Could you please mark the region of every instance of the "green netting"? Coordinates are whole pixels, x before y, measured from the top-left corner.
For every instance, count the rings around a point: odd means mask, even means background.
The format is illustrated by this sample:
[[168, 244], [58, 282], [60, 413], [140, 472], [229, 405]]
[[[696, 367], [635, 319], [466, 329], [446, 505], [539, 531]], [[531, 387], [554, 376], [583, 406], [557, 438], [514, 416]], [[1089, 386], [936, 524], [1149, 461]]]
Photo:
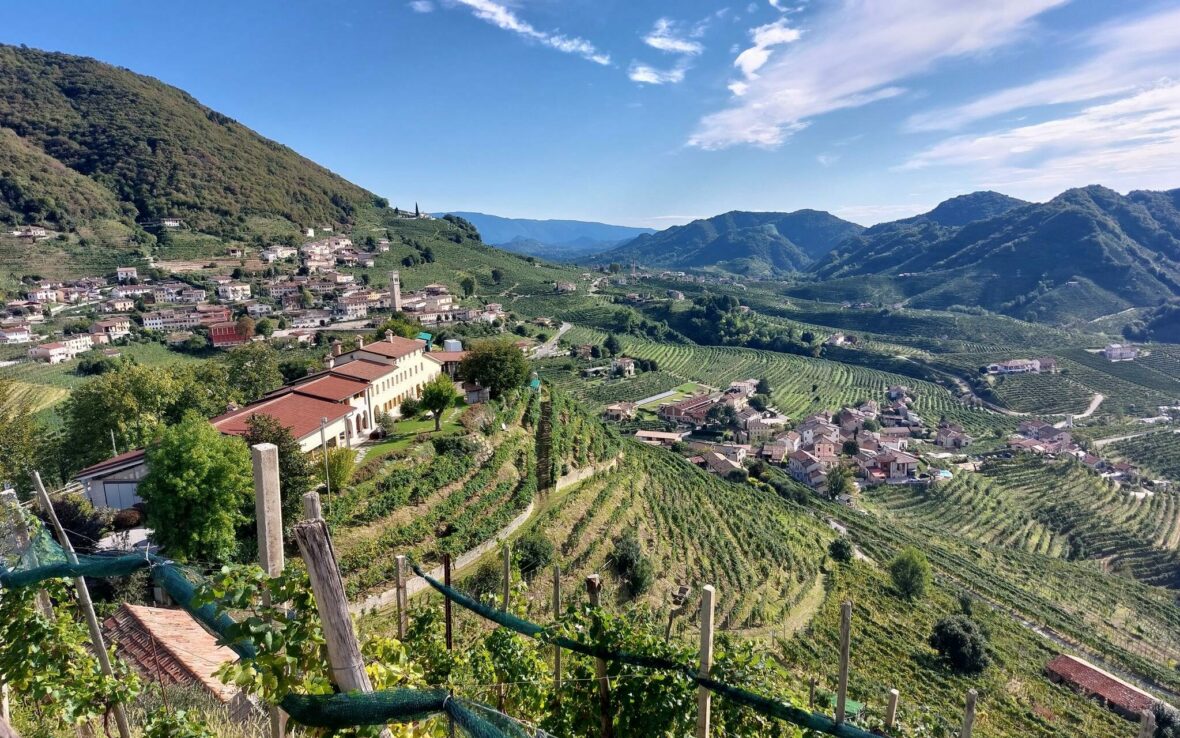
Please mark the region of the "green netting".
[[680, 672], [699, 685], [732, 701], [748, 707], [762, 714], [842, 738], [879, 738], [877, 735], [845, 723], [838, 724], [828, 716], [811, 712], [698, 674], [696, 668], [665, 659], [609, 649], [597, 644], [588, 644], [553, 634], [544, 627], [484, 604], [465, 594], [426, 575], [418, 565], [412, 564], [412, 569], [434, 589], [461, 606], [489, 620], [523, 635], [541, 640], [584, 655], [654, 669]]
[[457, 726], [476, 738], [501, 738], [505, 736], [527, 738], [527, 734], [514, 723], [488, 708], [490, 720], [475, 714], [474, 710], [483, 706], [452, 696], [445, 690], [425, 690], [395, 689], [371, 693], [356, 693], [325, 695], [289, 695], [279, 704], [296, 722], [313, 727], [340, 728], [362, 725], [377, 725], [418, 721], [440, 712], [449, 715]]

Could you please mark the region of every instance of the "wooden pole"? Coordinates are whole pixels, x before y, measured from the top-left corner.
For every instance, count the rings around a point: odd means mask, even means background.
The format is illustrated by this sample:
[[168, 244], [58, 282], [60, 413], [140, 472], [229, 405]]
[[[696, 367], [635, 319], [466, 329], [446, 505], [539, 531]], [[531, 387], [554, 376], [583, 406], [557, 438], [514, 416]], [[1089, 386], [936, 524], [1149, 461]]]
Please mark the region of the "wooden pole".
[[502, 565], [502, 610], [508, 613], [510, 602], [511, 578], [511, 544], [506, 541], [503, 548]]
[[846, 601], [842, 604], [841, 613], [840, 651], [839, 679], [835, 718], [836, 724], [841, 724], [845, 721], [848, 680], [849, 676], [849, 668], [851, 629], [852, 605], [851, 601]]
[[[607, 674], [607, 664], [604, 659], [596, 658], [595, 667], [599, 690], [601, 729], [602, 738], [614, 738], [613, 719], [611, 704], [609, 680]], [[586, 577], [586, 585], [591, 607], [596, 608], [600, 607], [601, 579], [597, 573]]]
[[885, 727], [888, 731], [893, 728], [896, 721], [896, 716], [899, 698], [899, 691], [896, 689], [891, 689], [889, 693], [887, 709], [885, 719]]
[[303, 507], [304, 520], [315, 520], [322, 519], [322, 515], [320, 498], [317, 492], [312, 491], [304, 494], [302, 499]]
[[[553, 615], [555, 620], [561, 617], [561, 574], [560, 565], [555, 564], [553, 571], [553, 586], [552, 601]], [[562, 663], [561, 662], [561, 648], [555, 644], [553, 648], [554, 693], [558, 700], [561, 684]]]
[[[444, 604], [445, 634], [445, 644], [448, 652], [453, 651], [453, 634], [452, 605], [450, 597], [444, 597]], [[449, 553], [443, 553], [444, 579], [444, 585], [449, 588], [451, 585], [451, 557]], [[455, 726], [453, 718], [448, 714], [448, 733], [450, 738], [454, 738], [455, 734]], [[449, 692], [453, 697], [453, 689]]]
[[295, 534], [302, 558], [306, 564], [322, 625], [331, 668], [331, 680], [344, 692], [352, 691], [371, 692], [372, 688], [365, 669], [359, 646], [349, 614], [344, 588], [325, 522], [321, 519], [300, 522], [295, 528]]
[[406, 566], [406, 557], [399, 554], [396, 558], [397, 574], [397, 590], [396, 601], [398, 616], [397, 632], [399, 641], [404, 641], [408, 625], [408, 609]]
[[1140, 727], [1138, 738], [1153, 738], [1156, 728], [1155, 718], [1153, 711], [1149, 709], [1141, 712]]
[[[270, 443], [254, 444], [251, 449], [255, 492], [255, 505], [259, 558], [260, 566], [268, 576], [274, 577], [281, 575], [285, 566], [281, 497], [277, 446]], [[268, 712], [271, 738], [282, 738], [286, 730], [287, 715], [276, 705], [268, 705]], [[263, 605], [271, 605], [269, 592], [263, 590]]]
[[810, 680], [809, 689], [809, 708], [814, 710], [815, 706], [818, 679], [813, 676]]
[[[84, 578], [80, 576], [75, 579], [79, 604], [87, 623], [92, 645], [104, 675], [111, 679], [116, 679], [103, 636]], [[34, 471], [32, 475], [40, 504], [53, 527], [68, 560], [72, 564], [77, 564], [78, 560], [73, 548], [58, 518], [38, 472]], [[112, 706], [121, 738], [130, 738], [131, 733], [124, 708], [120, 702]]]
[[[713, 659], [714, 613], [715, 607], [715, 588], [711, 585], [705, 585], [702, 590], [700, 618], [700, 647], [699, 676], [706, 677], [710, 675]], [[702, 686], [698, 686], [697, 700], [698, 704], [696, 732], [696, 738], [709, 738], [711, 727], [711, 691]]]
[[975, 719], [976, 710], [977, 692], [974, 688], [967, 692], [965, 710], [962, 728], [959, 738], [971, 738]]

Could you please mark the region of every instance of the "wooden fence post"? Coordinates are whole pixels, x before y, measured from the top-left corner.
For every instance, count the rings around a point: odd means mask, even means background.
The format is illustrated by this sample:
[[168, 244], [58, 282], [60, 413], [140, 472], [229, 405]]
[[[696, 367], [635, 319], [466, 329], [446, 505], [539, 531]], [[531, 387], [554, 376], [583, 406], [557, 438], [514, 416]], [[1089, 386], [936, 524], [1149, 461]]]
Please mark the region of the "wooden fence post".
[[511, 580], [511, 544], [506, 540], [503, 548], [502, 575], [503, 579], [502, 604], [502, 610], [508, 613], [510, 602]]
[[[84, 577], [78, 576], [75, 581], [79, 605], [86, 620], [90, 635], [92, 645], [103, 673], [109, 678], [116, 679], [109, 657], [102, 631], [97, 619]], [[53, 527], [69, 562], [76, 565], [78, 560], [73, 548], [57, 516], [47, 492], [37, 471], [33, 471], [32, 475], [40, 504]], [[131, 734], [124, 707], [120, 702], [112, 706], [121, 738], [130, 738]]]
[[321, 503], [319, 493], [312, 491], [304, 494], [302, 498], [302, 504], [304, 520], [310, 521], [322, 519]]
[[[555, 620], [561, 617], [561, 572], [559, 564], [555, 564], [553, 572], [553, 586], [552, 601], [553, 615]], [[562, 668], [561, 659], [561, 648], [555, 644], [553, 654], [554, 689], [555, 699], [560, 699], [561, 677]]]
[[1153, 711], [1149, 709], [1141, 712], [1139, 738], [1153, 738], [1156, 728], [1155, 718]]
[[398, 617], [397, 633], [399, 641], [404, 641], [408, 625], [408, 610], [406, 557], [399, 554], [396, 558], [397, 574], [397, 586], [396, 601]]
[[809, 708], [814, 710], [815, 706], [817, 686], [818, 682], [817, 678], [811, 677], [809, 685]]
[[[711, 585], [705, 585], [702, 589], [702, 595], [700, 615], [700, 631], [699, 676], [706, 677], [710, 675], [713, 659], [714, 613], [715, 607], [715, 588]], [[711, 727], [711, 691], [703, 686], [698, 686], [697, 700], [698, 704], [696, 732], [696, 738], [709, 738]]]
[[885, 719], [885, 727], [888, 731], [893, 728], [895, 724], [899, 698], [899, 691], [896, 689], [891, 689], [889, 693], [887, 709]]
[[849, 668], [851, 631], [852, 605], [851, 601], [845, 601], [841, 608], [840, 656], [839, 675], [835, 720], [836, 724], [841, 724], [845, 721]]
[[[453, 649], [453, 638], [452, 605], [450, 597], [444, 597], [445, 640], [446, 650], [450, 653]], [[449, 553], [443, 553], [444, 580], [444, 585], [449, 589], [451, 585], [451, 557]], [[448, 734], [452, 738], [456, 735], [454, 720], [448, 714]], [[453, 696], [453, 690], [449, 693]]]
[[[274, 577], [281, 575], [285, 566], [281, 496], [277, 446], [270, 443], [254, 444], [251, 449], [255, 492], [255, 506], [260, 566], [268, 576]], [[287, 715], [276, 705], [268, 705], [268, 712], [271, 738], [282, 738], [286, 730]], [[269, 592], [264, 591], [262, 597], [264, 605], [271, 605]]]
[[976, 689], [972, 689], [967, 692], [965, 710], [962, 728], [959, 738], [971, 738], [975, 719], [977, 695]]
[[[607, 664], [604, 659], [596, 658], [595, 663], [595, 668], [599, 691], [601, 726], [601, 732], [602, 738], [614, 738], [613, 719], [611, 704], [609, 680], [607, 674]], [[597, 573], [586, 577], [586, 584], [590, 605], [596, 609], [600, 607], [601, 579]]]

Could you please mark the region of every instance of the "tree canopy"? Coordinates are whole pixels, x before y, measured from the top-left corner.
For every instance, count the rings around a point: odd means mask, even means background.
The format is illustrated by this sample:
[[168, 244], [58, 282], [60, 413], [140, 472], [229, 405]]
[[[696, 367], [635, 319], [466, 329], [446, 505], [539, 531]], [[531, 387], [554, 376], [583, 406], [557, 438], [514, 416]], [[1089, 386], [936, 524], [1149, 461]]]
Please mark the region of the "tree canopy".
[[252, 469], [247, 445], [239, 438], [223, 435], [198, 414], [190, 412], [177, 424], [165, 429], [147, 451], [148, 472], [139, 485], [139, 494], [147, 504], [147, 524], [153, 531], [153, 538], [170, 557], [182, 561], [225, 562], [233, 559], [238, 551], [238, 529], [246, 520], [242, 510], [252, 501]]
[[451, 407], [460, 396], [451, 378], [445, 374], [440, 374], [425, 385], [422, 390], [420, 401], [421, 406], [432, 412], [434, 417], [436, 431], [440, 431], [443, 415], [447, 408]]
[[279, 365], [278, 352], [266, 342], [252, 342], [232, 348], [226, 355], [224, 360], [229, 372], [229, 380], [244, 402], [252, 402], [283, 386], [284, 380]]
[[924, 553], [913, 547], [906, 547], [899, 552], [889, 565], [889, 571], [894, 585], [901, 595], [911, 600], [923, 597], [931, 582], [931, 567]]
[[934, 626], [929, 641], [930, 645], [939, 653], [940, 657], [957, 672], [971, 674], [982, 672], [988, 666], [987, 641], [984, 631], [975, 621], [963, 614], [956, 614], [942, 619]]
[[506, 391], [523, 385], [529, 374], [530, 366], [522, 351], [508, 341], [494, 340], [476, 342], [461, 363], [459, 371], [463, 378], [487, 388], [493, 397], [498, 397]]

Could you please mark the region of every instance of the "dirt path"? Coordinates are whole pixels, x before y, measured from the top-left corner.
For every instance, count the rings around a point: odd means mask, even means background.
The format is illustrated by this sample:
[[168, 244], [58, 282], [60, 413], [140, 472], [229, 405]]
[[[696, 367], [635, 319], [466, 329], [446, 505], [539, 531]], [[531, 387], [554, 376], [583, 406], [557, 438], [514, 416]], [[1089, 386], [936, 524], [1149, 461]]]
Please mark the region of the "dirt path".
[[541, 359], [556, 355], [559, 353], [558, 342], [563, 335], [572, 328], [572, 324], [567, 322], [563, 322], [554, 335], [544, 343], [538, 346], [534, 353], [534, 358]]
[[1104, 395], [1100, 393], [1095, 393], [1086, 411], [1074, 417], [1077, 418], [1086, 418], [1091, 416], [1097, 409], [1102, 402], [1106, 399]]

